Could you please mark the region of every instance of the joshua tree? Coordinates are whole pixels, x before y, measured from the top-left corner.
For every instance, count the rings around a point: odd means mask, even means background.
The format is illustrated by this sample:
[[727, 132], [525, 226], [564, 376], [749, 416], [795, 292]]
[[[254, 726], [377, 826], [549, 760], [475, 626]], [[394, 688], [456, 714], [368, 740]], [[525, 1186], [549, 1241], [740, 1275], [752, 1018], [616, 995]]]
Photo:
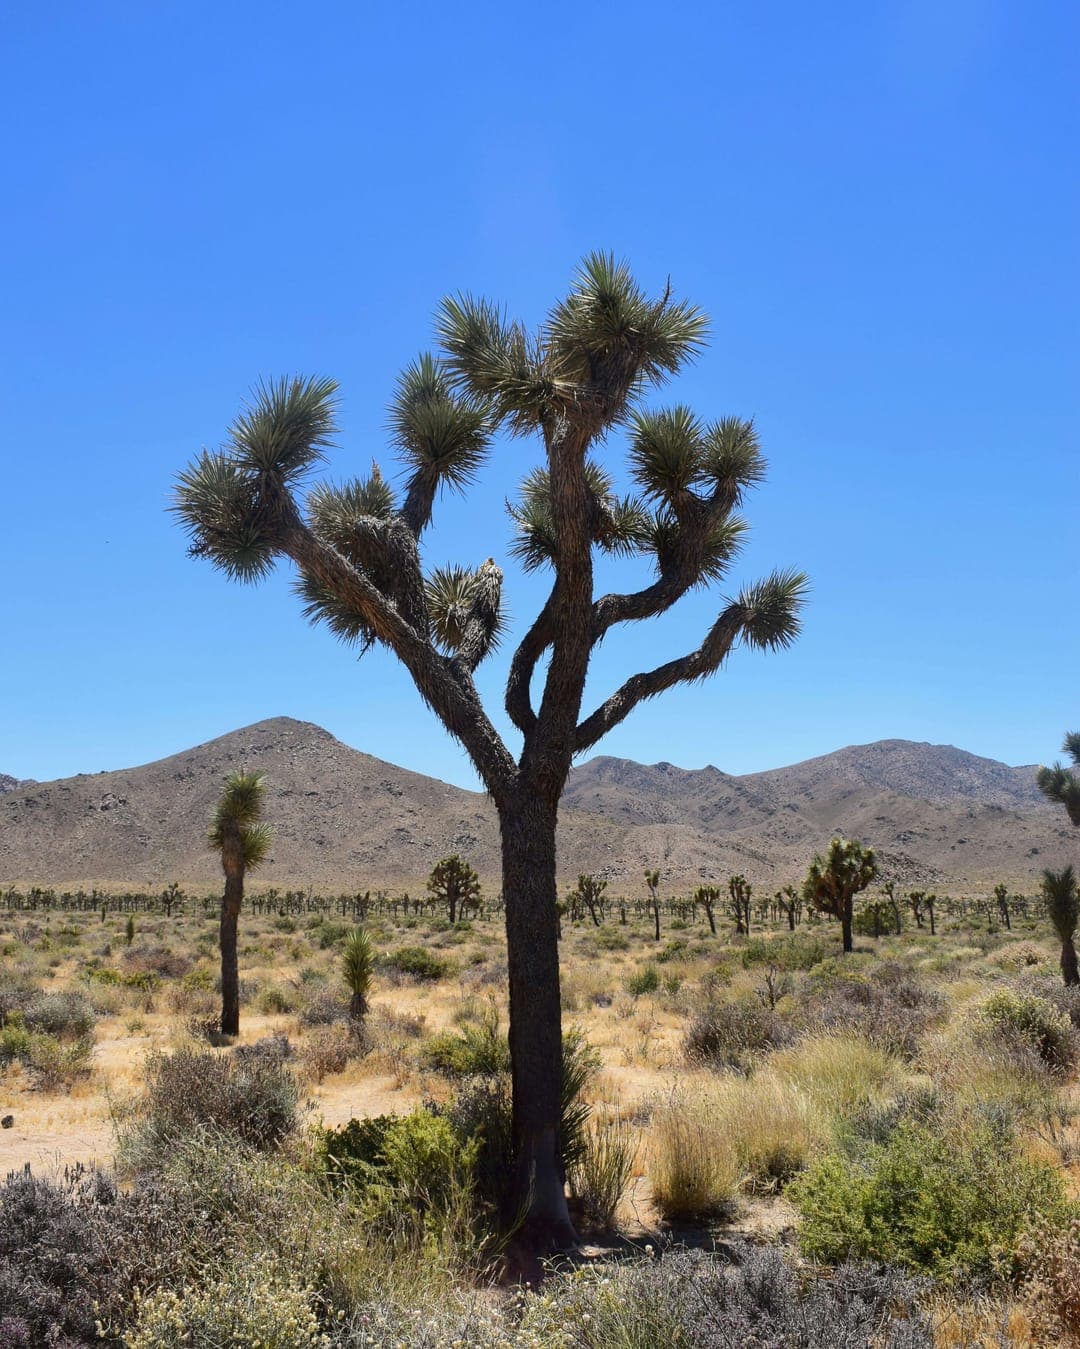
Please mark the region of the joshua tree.
[[826, 854], [816, 856], [811, 863], [803, 888], [804, 899], [817, 910], [840, 920], [842, 928], [843, 951], [848, 954], [853, 950], [852, 932], [853, 898], [872, 882], [877, 873], [874, 850], [856, 841], [834, 837]]
[[345, 943], [343, 954], [343, 972], [346, 985], [350, 992], [350, 1016], [357, 1021], [361, 1020], [368, 1011], [367, 996], [371, 986], [374, 963], [374, 953], [369, 933], [362, 927], [357, 927], [349, 935]]
[[908, 893], [908, 901], [915, 919], [917, 928], [921, 929], [923, 926], [923, 910], [926, 897], [925, 892], [921, 891], [913, 891]]
[[208, 836], [209, 846], [220, 854], [225, 878], [225, 884], [220, 923], [221, 981], [222, 1002], [221, 1029], [224, 1035], [234, 1036], [239, 1033], [239, 986], [237, 952], [237, 927], [243, 899], [245, 873], [261, 864], [268, 854], [272, 835], [270, 825], [260, 822], [266, 793], [263, 774], [242, 771], [227, 776], [224, 790], [215, 810]]
[[603, 907], [603, 894], [607, 887], [607, 881], [600, 879], [588, 874], [579, 874], [575, 895], [575, 909], [578, 902], [583, 903], [588, 909], [595, 927], [601, 926], [601, 919], [597, 911], [597, 906]]
[[1005, 925], [1007, 930], [1011, 930], [1009, 894], [1007, 886], [1003, 883], [998, 883], [994, 889], [994, 897], [998, 913]]
[[716, 935], [716, 926], [714, 912], [715, 905], [721, 898], [721, 891], [718, 886], [699, 886], [694, 895], [694, 900], [704, 908], [712, 935]]
[[798, 891], [792, 886], [788, 885], [776, 892], [774, 897], [778, 906], [786, 915], [790, 931], [794, 932], [801, 911], [802, 901]]
[[1042, 889], [1048, 915], [1061, 943], [1060, 964], [1064, 983], [1069, 986], [1080, 985], [1080, 974], [1074, 942], [1074, 938], [1080, 914], [1080, 896], [1073, 868], [1069, 865], [1059, 872], [1043, 871]]
[[[442, 355], [423, 355], [402, 374], [390, 410], [391, 439], [406, 468], [400, 495], [378, 471], [340, 486], [315, 485], [302, 503], [301, 486], [335, 439], [335, 384], [327, 379], [286, 378], [263, 386], [233, 424], [224, 450], [203, 453], [180, 475], [174, 507], [190, 534], [193, 550], [236, 580], [259, 580], [283, 557], [295, 563], [306, 615], [362, 649], [378, 642], [395, 654], [447, 731], [463, 744], [498, 812], [502, 839], [502, 884], [507, 935], [515, 1165], [508, 1182], [526, 1199], [522, 1238], [538, 1245], [573, 1241], [560, 1158], [561, 1015], [556, 927], [556, 820], [572, 757], [590, 749], [645, 699], [713, 674], [740, 643], [766, 651], [786, 647], [796, 638], [807, 582], [800, 572], [780, 571], [721, 601], [719, 615], [695, 650], [629, 677], [591, 712], [581, 706], [592, 651], [615, 627], [658, 617], [685, 595], [728, 574], [746, 528], [736, 511], [746, 492], [763, 478], [764, 464], [753, 423], [733, 417], [707, 424], [685, 407], [646, 409], [643, 399], [701, 352], [708, 325], [702, 313], [670, 292], [646, 296], [624, 263], [595, 254], [585, 260], [568, 294], [532, 334], [488, 301], [460, 295], [444, 300], [436, 322]], [[495, 433], [535, 437], [541, 453], [510, 512], [518, 534], [509, 551], [528, 570], [550, 570], [551, 592], [510, 659], [504, 706], [522, 746], [515, 758], [481, 703], [474, 676], [503, 631], [501, 570], [490, 557], [478, 566], [423, 569], [422, 547], [440, 489], [464, 490], [480, 470]], [[597, 552], [651, 560], [656, 578], [636, 591], [595, 595], [593, 564]], [[623, 427], [637, 496], [619, 497], [600, 459]]]
[[901, 909], [895, 893], [895, 881], [889, 880], [883, 883], [883, 889], [891, 910], [896, 933], [901, 934], [902, 928]]
[[475, 904], [479, 900], [481, 889], [478, 875], [459, 855], [455, 854], [439, 860], [427, 879], [427, 891], [435, 900], [447, 903], [450, 924], [455, 924], [466, 906]]
[[658, 869], [644, 871], [644, 876], [647, 888], [649, 892], [654, 919], [654, 935], [656, 943], [660, 941], [660, 922], [659, 893], [660, 873]]
[[[1072, 825], [1080, 827], [1080, 775], [1056, 761], [1052, 767], [1042, 767], [1038, 770], [1037, 783], [1040, 789], [1049, 800], [1064, 806]], [[1080, 769], [1080, 732], [1072, 732], [1065, 735], [1062, 751], [1070, 757], [1074, 769]]]
[[749, 935], [750, 929], [752, 886], [742, 874], [730, 876], [728, 885], [730, 897], [732, 914], [736, 921], [736, 935]]

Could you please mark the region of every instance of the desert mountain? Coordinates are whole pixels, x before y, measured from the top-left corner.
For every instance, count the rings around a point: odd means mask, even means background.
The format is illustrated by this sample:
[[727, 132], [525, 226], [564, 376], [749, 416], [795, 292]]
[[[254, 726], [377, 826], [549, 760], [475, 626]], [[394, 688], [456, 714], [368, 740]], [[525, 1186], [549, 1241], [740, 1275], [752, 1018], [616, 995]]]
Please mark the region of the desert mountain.
[[28, 786], [33, 785], [31, 781], [25, 780], [21, 781], [10, 775], [0, 773], [0, 795], [13, 791], [22, 786]]
[[[713, 767], [693, 771], [603, 757], [586, 762], [571, 775], [561, 815], [559, 853], [563, 883], [588, 870], [608, 878], [612, 892], [637, 893], [643, 869], [659, 865], [666, 885], [683, 888], [743, 871], [762, 889], [799, 879], [810, 855], [838, 831], [872, 841], [895, 880], [971, 892], [1000, 880], [1032, 890], [1042, 867], [1070, 858], [1076, 845], [1062, 816], [1041, 800], [1030, 768], [1013, 768], [948, 747], [894, 740], [854, 747], [769, 772], [732, 777]], [[262, 770], [268, 778], [268, 817], [276, 827], [273, 857], [252, 884], [323, 889], [420, 888], [436, 859], [453, 851], [467, 856], [489, 884], [497, 884], [499, 852], [495, 813], [485, 797], [397, 767], [347, 747], [318, 726], [276, 717], [141, 767], [16, 786], [0, 796], [0, 883], [159, 887], [173, 879], [205, 889], [219, 882], [216, 859], [204, 849], [205, 828], [225, 774], [242, 767]]]

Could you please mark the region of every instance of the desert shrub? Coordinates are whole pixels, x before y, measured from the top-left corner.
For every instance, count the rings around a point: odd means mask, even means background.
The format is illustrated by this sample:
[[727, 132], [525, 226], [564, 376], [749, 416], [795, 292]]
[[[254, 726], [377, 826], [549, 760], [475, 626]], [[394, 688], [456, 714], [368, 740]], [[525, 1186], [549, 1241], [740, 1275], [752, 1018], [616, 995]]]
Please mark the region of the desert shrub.
[[927, 1029], [944, 1018], [946, 1003], [939, 993], [922, 985], [912, 974], [901, 966], [885, 962], [866, 972], [830, 972], [826, 979], [813, 978], [800, 1012], [804, 1021], [816, 1029], [856, 1032], [889, 1052], [913, 1059]]
[[667, 963], [674, 960], [681, 960], [687, 953], [689, 948], [687, 941], [680, 939], [674, 939], [667, 942], [665, 946], [655, 957], [657, 963]]
[[422, 982], [436, 982], [447, 976], [451, 967], [449, 961], [439, 957], [423, 947], [403, 947], [381, 958], [383, 967], [398, 974], [410, 977]]
[[424, 1044], [421, 1054], [422, 1061], [427, 1067], [451, 1077], [465, 1077], [475, 1075], [492, 1075], [510, 1071], [510, 1052], [507, 1040], [501, 1031], [497, 1012], [492, 1007], [481, 1018], [478, 1024], [464, 1026], [459, 1033], [446, 1032], [434, 1036]]
[[317, 1082], [321, 1083], [326, 1076], [343, 1072], [351, 1061], [364, 1057], [370, 1050], [370, 1042], [361, 1025], [355, 1022], [352, 1026], [343, 1021], [334, 1024], [318, 1027], [305, 1039], [300, 1057], [306, 1072]]
[[828, 1134], [827, 1123], [806, 1092], [767, 1070], [747, 1078], [733, 1077], [716, 1086], [713, 1109], [732, 1139], [738, 1163], [743, 1188], [756, 1193], [767, 1193], [782, 1189], [808, 1162]]
[[490, 1078], [470, 1078], [459, 1089], [445, 1113], [460, 1142], [471, 1145], [474, 1150], [472, 1176], [478, 1203], [492, 1213], [498, 1213], [504, 1226], [510, 1226], [515, 1215], [503, 1211], [506, 1195], [506, 1177], [511, 1174], [513, 1163], [512, 1106], [508, 1076]]
[[71, 1087], [76, 1080], [89, 1074], [93, 1052], [93, 1036], [88, 1034], [64, 1043], [52, 1035], [31, 1031], [19, 1022], [17, 1013], [0, 1032], [0, 1070], [18, 1061], [32, 1078], [36, 1086], [45, 1091], [53, 1091]]
[[347, 924], [329, 921], [323, 921], [318, 930], [318, 939], [319, 949], [328, 950], [344, 942], [353, 929]]
[[600, 952], [621, 952], [629, 950], [631, 944], [629, 938], [618, 927], [606, 925], [592, 930], [582, 946], [590, 946]]
[[676, 1091], [655, 1110], [650, 1121], [649, 1143], [651, 1159], [650, 1173], [654, 1204], [667, 1221], [698, 1221], [721, 1215], [728, 1211], [735, 1200], [740, 1180], [739, 1165], [732, 1137], [717, 1114], [710, 1094], [690, 1091]]
[[790, 1085], [804, 1092], [814, 1106], [835, 1120], [841, 1120], [866, 1105], [891, 1099], [902, 1088], [904, 1077], [900, 1062], [885, 1050], [858, 1035], [831, 1031], [825, 1034], [805, 1037], [797, 1043], [774, 1053], [769, 1069]]
[[292, 1057], [293, 1049], [287, 1035], [283, 1033], [275, 1033], [263, 1037], [249, 1045], [239, 1044], [234, 1047], [232, 1053], [233, 1059], [245, 1063], [260, 1062], [283, 1063]]
[[123, 1338], [124, 1349], [184, 1349], [192, 1345], [227, 1345], [242, 1349], [313, 1349], [330, 1344], [321, 1330], [313, 1306], [313, 1288], [290, 1286], [262, 1259], [247, 1265], [227, 1265], [220, 1275], [179, 1290], [161, 1289], [140, 1301], [136, 1325]]
[[339, 996], [326, 989], [319, 989], [310, 996], [301, 1007], [298, 1014], [298, 1021], [305, 1027], [331, 1025], [348, 1019], [348, 1006]]
[[1075, 1029], [1080, 1029], [1080, 986], [1066, 986], [1058, 975], [1035, 975], [1024, 980], [1024, 991], [1028, 991], [1044, 999], [1067, 1017]]
[[520, 1345], [558, 1345], [566, 1349], [705, 1349], [819, 1349], [823, 1345], [893, 1349], [932, 1349], [934, 1338], [930, 1321], [919, 1305], [920, 1285], [894, 1268], [843, 1266], [827, 1278], [803, 1278], [778, 1249], [735, 1245], [726, 1260], [698, 1251], [680, 1251], [615, 1266], [593, 1266], [553, 1279], [524, 1305]]
[[773, 965], [782, 972], [809, 971], [825, 959], [829, 948], [822, 937], [815, 934], [798, 933], [786, 936], [749, 938], [742, 949], [741, 958], [745, 968]]
[[92, 1002], [78, 990], [51, 993], [41, 992], [28, 999], [21, 1009], [24, 1024], [32, 1031], [37, 1031], [59, 1038], [81, 1039], [91, 1035], [97, 1018], [97, 1012]]
[[165, 978], [181, 978], [191, 971], [193, 963], [189, 957], [172, 951], [169, 947], [146, 945], [148, 946], [130, 947], [123, 954], [124, 963], [134, 972], [152, 974]]
[[687, 1058], [693, 1063], [716, 1069], [732, 1069], [748, 1072], [766, 1053], [790, 1042], [791, 1032], [786, 1023], [774, 1012], [757, 1002], [758, 1001], [710, 1001], [695, 1017], [685, 1033], [683, 1047]]
[[1045, 999], [1009, 988], [995, 990], [977, 1009], [975, 1023], [977, 1034], [993, 1043], [1011, 1043], [1032, 1048], [1050, 1072], [1064, 1077], [1075, 1067], [1078, 1055], [1077, 1034], [1068, 1017]]
[[1080, 1324], [1080, 1218], [1075, 1217], [1064, 1226], [1042, 1223], [1034, 1227], [1021, 1244], [1019, 1253], [1024, 1272], [1023, 1286], [1025, 1303], [1036, 1315], [1036, 1333], [1042, 1333], [1041, 1344], [1073, 1344]]
[[1021, 1156], [1001, 1122], [974, 1117], [942, 1127], [906, 1121], [896, 1127], [883, 1145], [871, 1145], [858, 1156], [833, 1151], [816, 1161], [787, 1191], [799, 1210], [799, 1242], [804, 1254], [828, 1264], [854, 1259], [881, 1260], [948, 1281], [964, 1275], [985, 1278], [1011, 1271], [1017, 1245], [1025, 1231], [1041, 1220], [1063, 1221], [1067, 1211], [1062, 1178], [1049, 1166]]
[[572, 1196], [578, 1201], [589, 1221], [606, 1230], [613, 1226], [619, 1206], [631, 1181], [637, 1151], [634, 1131], [626, 1120], [616, 1111], [599, 1115], [593, 1112], [586, 1130], [583, 1150], [567, 1177]]
[[137, 1171], [155, 1167], [179, 1139], [201, 1130], [228, 1136], [258, 1150], [276, 1147], [298, 1124], [298, 1087], [293, 1074], [281, 1063], [265, 1057], [240, 1058], [197, 1049], [179, 1048], [170, 1056], [157, 1051], [148, 1056], [146, 1068], [146, 1090], [121, 1138], [121, 1152], [129, 1166]]
[[650, 963], [630, 975], [626, 981], [626, 987], [629, 994], [634, 998], [656, 992], [660, 985], [660, 976], [655, 966]]
[[299, 996], [296, 990], [280, 985], [275, 984], [260, 990], [255, 1003], [256, 1009], [260, 1015], [277, 1015], [290, 1013], [296, 1010], [299, 1002]]
[[1018, 971], [1050, 963], [1046, 954], [1038, 945], [1030, 941], [1021, 940], [1004, 947], [994, 958], [996, 964], [1004, 969]]

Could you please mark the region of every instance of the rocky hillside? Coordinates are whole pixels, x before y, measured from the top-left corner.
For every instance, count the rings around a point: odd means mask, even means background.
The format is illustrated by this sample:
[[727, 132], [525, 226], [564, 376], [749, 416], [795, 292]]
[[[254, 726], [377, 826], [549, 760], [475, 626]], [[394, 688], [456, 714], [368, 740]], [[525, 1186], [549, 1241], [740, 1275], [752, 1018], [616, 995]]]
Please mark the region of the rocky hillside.
[[33, 785], [32, 781], [24, 780], [19, 780], [12, 776], [0, 773], [0, 795], [16, 790], [20, 787]]
[[[976, 891], [1000, 879], [1032, 890], [1042, 867], [1072, 857], [1076, 843], [1061, 815], [1043, 802], [1033, 784], [1033, 769], [1013, 768], [947, 747], [884, 740], [764, 773], [733, 777], [714, 768], [691, 771], [600, 757], [573, 772], [560, 816], [559, 861], [564, 884], [586, 870], [608, 877], [613, 891], [637, 892], [645, 867], [660, 866], [666, 885], [683, 888], [743, 871], [762, 888], [799, 879], [810, 856], [838, 831], [874, 842], [889, 874], [899, 881]], [[496, 816], [487, 798], [394, 766], [345, 746], [318, 726], [278, 717], [148, 765], [45, 783], [17, 784], [0, 796], [0, 883], [158, 887], [175, 878], [188, 886], [208, 887], [218, 882], [217, 861], [202, 844], [212, 805], [226, 774], [241, 767], [261, 769], [268, 778], [268, 816], [276, 828], [273, 855], [254, 884], [355, 890], [380, 886], [419, 888], [435, 860], [451, 851], [467, 855], [489, 884], [497, 884], [499, 855]]]

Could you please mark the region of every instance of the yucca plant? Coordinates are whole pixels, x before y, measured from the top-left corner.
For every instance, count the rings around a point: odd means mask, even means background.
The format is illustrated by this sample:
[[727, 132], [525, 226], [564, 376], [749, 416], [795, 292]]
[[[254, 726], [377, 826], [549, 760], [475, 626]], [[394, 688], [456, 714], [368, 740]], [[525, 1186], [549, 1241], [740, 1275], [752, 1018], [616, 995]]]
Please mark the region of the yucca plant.
[[362, 927], [357, 927], [347, 936], [343, 953], [343, 972], [346, 985], [350, 993], [350, 1016], [356, 1020], [362, 1020], [368, 1009], [367, 997], [372, 983], [374, 963], [374, 952], [369, 933]]
[[245, 873], [259, 866], [268, 856], [272, 839], [272, 828], [261, 820], [265, 797], [265, 777], [260, 773], [239, 771], [227, 777], [222, 795], [215, 809], [208, 836], [209, 846], [220, 854], [225, 880], [220, 926], [221, 979], [222, 1004], [221, 1030], [224, 1035], [235, 1036], [239, 1034], [239, 987], [237, 945], [238, 922], [243, 900]]
[[1069, 865], [1059, 872], [1049, 870], [1043, 871], [1042, 890], [1048, 916], [1061, 943], [1060, 965], [1064, 983], [1069, 986], [1080, 985], [1080, 973], [1074, 939], [1080, 915], [1080, 896], [1073, 867]]

